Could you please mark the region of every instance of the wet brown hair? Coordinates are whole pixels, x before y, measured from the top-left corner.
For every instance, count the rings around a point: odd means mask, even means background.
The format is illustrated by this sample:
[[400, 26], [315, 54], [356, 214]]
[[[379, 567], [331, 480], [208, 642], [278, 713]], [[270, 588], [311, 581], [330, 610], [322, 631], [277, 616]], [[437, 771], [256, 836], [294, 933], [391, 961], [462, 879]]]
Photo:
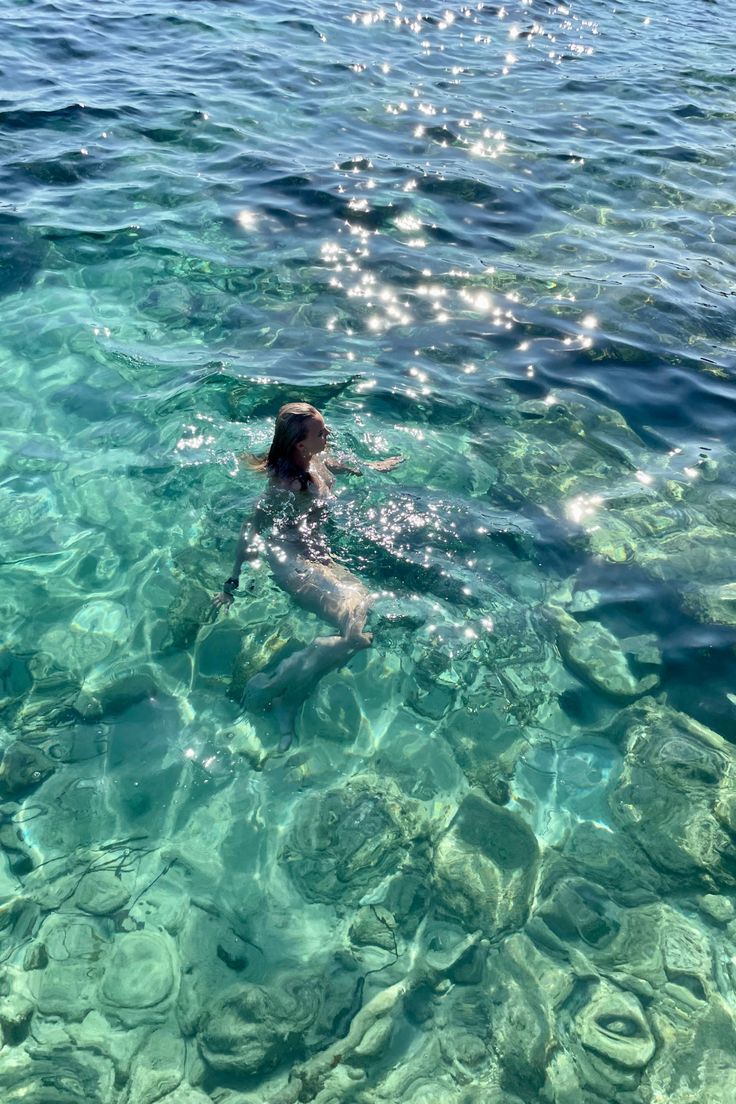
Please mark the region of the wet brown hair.
[[278, 412], [276, 419], [273, 438], [269, 451], [261, 457], [253, 456], [246, 456], [246, 462], [252, 470], [260, 471], [287, 480], [298, 480], [305, 491], [312, 478], [310, 474], [294, 464], [293, 459], [294, 447], [307, 436], [309, 429], [309, 420], [322, 415], [314, 406], [305, 402], [292, 402], [282, 406]]

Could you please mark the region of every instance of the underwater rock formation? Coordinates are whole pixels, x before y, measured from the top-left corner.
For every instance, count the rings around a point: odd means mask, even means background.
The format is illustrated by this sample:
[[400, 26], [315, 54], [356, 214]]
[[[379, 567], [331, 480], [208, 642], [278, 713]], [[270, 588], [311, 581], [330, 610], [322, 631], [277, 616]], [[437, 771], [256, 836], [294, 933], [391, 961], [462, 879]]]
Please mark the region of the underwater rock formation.
[[208, 592], [199, 584], [188, 582], [171, 604], [167, 613], [171, 647], [177, 650], [187, 649], [194, 642], [202, 626], [213, 621], [212, 594]]
[[367, 1072], [386, 1049], [400, 1025], [403, 1006], [419, 988], [425, 988], [441, 994], [449, 988], [448, 978], [480, 944], [480, 932], [462, 939], [444, 953], [424, 956], [411, 965], [407, 973], [396, 982], [381, 989], [364, 1004], [352, 1019], [346, 1035], [291, 1069], [286, 1083], [265, 1091], [260, 1098], [263, 1104], [294, 1104], [301, 1102], [339, 1100], [346, 1091], [367, 1079]]
[[[557, 641], [562, 657], [571, 670], [602, 693], [622, 702], [630, 701], [652, 690], [659, 683], [659, 675], [653, 672], [640, 677], [635, 675], [627, 658], [627, 653], [636, 658], [643, 653], [646, 657], [645, 644], [638, 640], [634, 641], [627, 647], [625, 642], [620, 642], [604, 625], [592, 620], [580, 622], [557, 607], [551, 607], [549, 611], [554, 620], [557, 631]], [[658, 663], [662, 660], [655, 654], [652, 658]]]
[[99, 991], [101, 1008], [109, 1018], [119, 1018], [126, 1026], [142, 1022], [151, 1023], [163, 1019], [175, 1001], [178, 984], [178, 974], [175, 945], [167, 934], [145, 930], [116, 935], [110, 955], [107, 960]]
[[156, 1029], [146, 1037], [134, 1060], [126, 1089], [121, 1098], [121, 1104], [153, 1104], [163, 1098], [169, 1100], [181, 1084], [184, 1076], [185, 1056], [185, 1044], [179, 1033], [163, 1029]]
[[470, 786], [481, 789], [492, 802], [504, 805], [509, 799], [509, 786], [518, 760], [530, 743], [524, 727], [509, 723], [509, 717], [502, 714], [500, 705], [489, 697], [477, 695], [469, 696], [475, 708], [458, 707], [447, 716], [439, 730], [452, 749], [457, 762]]
[[391, 912], [381, 906], [371, 905], [359, 909], [350, 927], [349, 935], [352, 942], [358, 946], [372, 946], [391, 952], [396, 952], [396, 922]]
[[603, 887], [613, 900], [628, 905], [651, 902], [665, 891], [665, 879], [653, 866], [646, 852], [630, 838], [614, 836], [606, 825], [583, 822], [574, 826], [565, 840], [561, 851], [568, 869]]
[[683, 607], [698, 620], [708, 624], [723, 625], [736, 628], [736, 582], [728, 582], [709, 585], [700, 585], [693, 583], [682, 590]]
[[251, 1075], [266, 1072], [288, 1057], [297, 1058], [303, 1049], [305, 1032], [315, 1019], [319, 1006], [315, 978], [283, 991], [251, 984], [242, 984], [215, 998], [204, 1012], [198, 1038], [202, 1056], [212, 1069], [221, 1072]]
[[736, 751], [722, 737], [684, 714], [664, 704], [645, 699], [621, 713], [609, 731], [611, 738], [619, 740], [626, 749], [623, 773], [610, 799], [614, 818], [649, 857], [654, 866], [677, 880], [681, 888], [689, 881], [715, 891], [736, 886], [736, 794], [734, 790]]
[[0, 766], [0, 789], [12, 796], [37, 786], [55, 769], [55, 765], [42, 748], [16, 740], [5, 749]]
[[76, 892], [74, 899], [76, 906], [84, 912], [102, 916], [111, 915], [122, 909], [129, 899], [130, 893], [123, 881], [111, 871], [97, 871], [91, 870], [82, 880]]
[[492, 803], [479, 794], [471, 792], [464, 798], [450, 827], [436, 846], [434, 860], [435, 889], [443, 912], [459, 919], [468, 929], [479, 929], [487, 935], [496, 937], [506, 931], [521, 927], [527, 916], [535, 886], [539, 855], [536, 837], [526, 823], [515, 813]]
[[355, 776], [343, 785], [323, 793], [307, 795], [298, 806], [295, 819], [280, 858], [305, 900], [354, 904], [370, 889], [375, 887], [388, 875], [396, 873], [412, 848], [412, 862], [416, 863], [416, 850], [428, 830], [420, 805], [405, 798], [395, 784], [367, 774]]
[[76, 711], [86, 720], [108, 719], [123, 713], [128, 709], [141, 702], [155, 697], [159, 688], [153, 675], [148, 671], [116, 677], [114, 667], [101, 685], [84, 684], [74, 704]]
[[623, 1094], [636, 1094], [655, 1049], [653, 1032], [638, 998], [603, 981], [582, 981], [575, 987], [557, 1021], [557, 1031], [561, 1044], [548, 1068], [542, 1098], [552, 1104], [569, 1104], [582, 1100], [608, 1100], [625, 1098]]
[[[685, 1101], [694, 1084], [705, 1085], [699, 1058], [707, 1030], [726, 1048], [735, 1037], [736, 1017], [733, 1012], [734, 976], [720, 967], [716, 934], [659, 900], [631, 907], [618, 903], [600, 885], [577, 878], [564, 877], [543, 887], [544, 895], [527, 928], [535, 949], [526, 942], [510, 973], [522, 985], [518, 992], [537, 1019], [546, 1000], [545, 1029], [563, 1045], [550, 1052], [551, 1060], [545, 1067], [541, 1099], [568, 1104], [581, 1099], [608, 1101], [621, 1098], [645, 1102], [658, 1097]], [[507, 957], [521, 937], [511, 936], [493, 963], [493, 984], [509, 997]], [[552, 969], [562, 985], [550, 1006], [549, 995], [556, 991], [548, 978]], [[519, 1065], [515, 1062], [509, 1083], [518, 1086]], [[537, 1076], [541, 1085], [542, 1067], [537, 1064]]]
[[28, 1048], [24, 1046], [4, 1048], [0, 1070], [0, 1090], [4, 1104], [77, 1104], [80, 1100], [88, 1104], [107, 1104], [116, 1097], [115, 1070], [110, 1060], [93, 1053], [76, 1051], [63, 1036], [55, 1042], [47, 1041], [45, 1045]]
[[277, 659], [280, 653], [289, 642], [294, 640], [295, 634], [292, 630], [298, 630], [298, 625], [292, 622], [276, 628], [270, 622], [266, 624], [260, 623], [248, 628], [243, 632], [238, 653], [234, 661], [228, 695], [233, 701], [242, 702], [248, 680]]

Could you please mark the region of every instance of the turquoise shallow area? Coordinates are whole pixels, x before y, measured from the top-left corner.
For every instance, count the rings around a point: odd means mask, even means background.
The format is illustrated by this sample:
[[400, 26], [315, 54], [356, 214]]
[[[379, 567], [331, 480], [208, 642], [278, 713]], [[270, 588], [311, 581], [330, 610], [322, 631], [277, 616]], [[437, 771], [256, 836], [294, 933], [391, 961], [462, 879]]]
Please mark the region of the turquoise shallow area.
[[[0, 583], [0, 1098], [4, 1104], [726, 1104], [736, 1099], [736, 458], [733, 6], [725, 3], [397, 3], [357, 8], [347, 3], [0, 0], [0, 504], [3, 520]], [[364, 461], [400, 452], [406, 461], [393, 472], [343, 478], [326, 529], [334, 554], [384, 596], [373, 618], [374, 646], [323, 679], [301, 708], [292, 749], [280, 755], [274, 717], [241, 707], [246, 680], [325, 630], [277, 588], [264, 564], [246, 572], [232, 614], [214, 619], [210, 598], [230, 569], [237, 532], [262, 487], [237, 457], [266, 447], [279, 404], [303, 398], [323, 410], [338, 450]]]

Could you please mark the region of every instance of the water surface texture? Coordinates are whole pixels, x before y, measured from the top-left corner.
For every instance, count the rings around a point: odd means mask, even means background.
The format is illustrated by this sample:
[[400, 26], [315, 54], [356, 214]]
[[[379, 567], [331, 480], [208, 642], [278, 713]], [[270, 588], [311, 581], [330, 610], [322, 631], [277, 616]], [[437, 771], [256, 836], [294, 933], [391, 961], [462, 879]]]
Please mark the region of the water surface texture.
[[[733, 139], [736, 102], [735, 6], [725, 2], [385, 4], [130, 0], [1, 0], [0, 80], [1, 686], [0, 709], [0, 1096], [4, 1104], [728, 1104], [736, 1098], [736, 457]], [[263, 486], [237, 457], [267, 445], [278, 405], [297, 398], [319, 406], [334, 432], [334, 448], [361, 461], [403, 453], [401, 468], [342, 478], [326, 531], [334, 554], [384, 596], [372, 647], [323, 680], [301, 709], [293, 748], [279, 756], [275, 719], [241, 707], [246, 680], [326, 630], [279, 591], [265, 566], [245, 570], [232, 614], [212, 619], [211, 596], [229, 572], [238, 530]]]

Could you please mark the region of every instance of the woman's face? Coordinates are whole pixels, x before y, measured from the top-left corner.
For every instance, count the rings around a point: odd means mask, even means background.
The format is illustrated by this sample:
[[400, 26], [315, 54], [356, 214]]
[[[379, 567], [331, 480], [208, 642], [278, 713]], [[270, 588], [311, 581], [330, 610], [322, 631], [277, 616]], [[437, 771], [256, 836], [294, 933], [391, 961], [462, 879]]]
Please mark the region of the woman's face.
[[311, 459], [311, 457], [324, 451], [327, 446], [329, 431], [326, 426], [324, 419], [321, 415], [316, 415], [308, 419], [307, 424], [307, 435], [297, 446], [302, 452], [306, 459]]

